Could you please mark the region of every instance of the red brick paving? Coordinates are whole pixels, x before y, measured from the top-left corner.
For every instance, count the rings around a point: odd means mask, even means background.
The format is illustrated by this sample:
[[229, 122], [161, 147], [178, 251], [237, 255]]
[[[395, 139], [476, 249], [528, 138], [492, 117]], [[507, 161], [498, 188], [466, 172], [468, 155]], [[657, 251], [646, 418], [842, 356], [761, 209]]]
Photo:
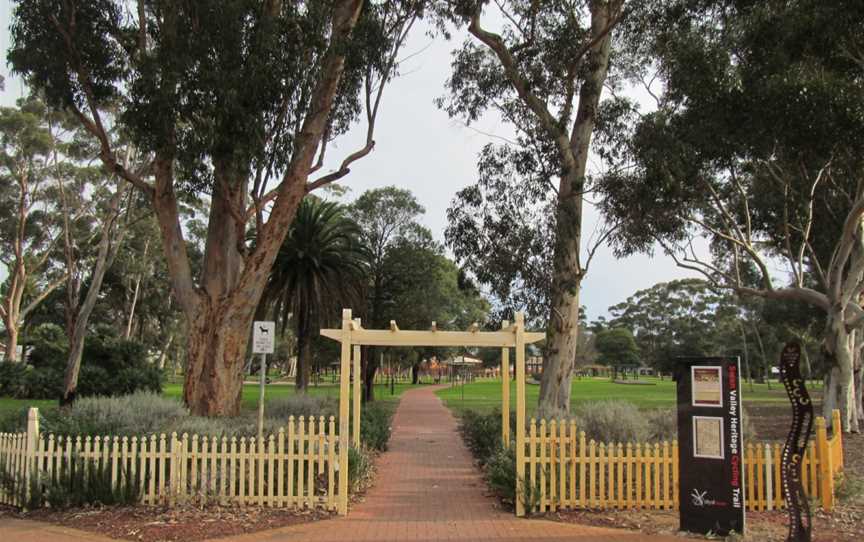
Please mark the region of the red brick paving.
[[368, 493], [364, 502], [354, 505], [347, 517], [242, 536], [232, 540], [248, 542], [304, 540], [331, 542], [350, 540], [383, 542], [464, 540], [477, 542], [538, 540], [553, 541], [592, 542], [681, 541], [678, 537], [649, 536], [629, 531], [560, 523], [551, 521], [519, 519], [512, 512], [496, 509], [496, 500], [485, 495], [486, 487], [458, 433], [456, 420], [434, 393], [437, 387], [424, 387], [404, 392], [394, 419], [389, 451], [380, 457], [375, 485]]

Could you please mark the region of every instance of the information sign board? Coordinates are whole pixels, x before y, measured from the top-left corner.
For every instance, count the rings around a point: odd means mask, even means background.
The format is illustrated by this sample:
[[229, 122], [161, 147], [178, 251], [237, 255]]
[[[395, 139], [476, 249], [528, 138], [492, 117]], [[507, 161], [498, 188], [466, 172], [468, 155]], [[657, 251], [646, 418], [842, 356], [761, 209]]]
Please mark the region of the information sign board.
[[680, 358], [676, 371], [679, 451], [679, 504], [681, 529], [685, 531], [725, 536], [734, 531], [743, 534], [745, 522], [745, 499], [743, 468], [743, 440], [741, 419], [740, 371], [737, 357], [727, 358]]

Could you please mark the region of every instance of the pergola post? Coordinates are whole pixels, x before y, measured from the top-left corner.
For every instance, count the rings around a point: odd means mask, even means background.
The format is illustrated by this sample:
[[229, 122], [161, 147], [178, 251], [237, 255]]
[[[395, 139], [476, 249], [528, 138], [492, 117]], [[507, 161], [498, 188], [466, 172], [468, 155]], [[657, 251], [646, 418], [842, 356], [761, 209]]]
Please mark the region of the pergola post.
[[[510, 438], [510, 396], [509, 373], [509, 348], [505, 347], [501, 349], [501, 368], [502, 390], [502, 441], [505, 448], [509, 448]], [[502, 323], [502, 329], [505, 330], [509, 327], [509, 321], [505, 320]]]
[[516, 510], [517, 516], [521, 517], [525, 515], [525, 504], [523, 499], [525, 479], [525, 389], [525, 343], [524, 314], [518, 311], [515, 315], [515, 333], [516, 405], [516, 462]]
[[346, 515], [348, 510], [349, 482], [348, 478], [349, 416], [351, 353], [351, 320], [352, 314], [351, 309], [343, 309], [342, 321], [341, 350], [341, 363], [339, 411], [339, 494], [338, 511], [339, 515]]
[[[352, 439], [353, 443], [356, 448], [360, 447], [361, 402], [361, 389], [362, 385], [361, 372], [361, 347], [358, 345], [353, 345], [353, 373], [354, 377], [353, 388], [353, 432]], [[355, 321], [357, 328], [361, 326], [361, 321], [358, 317]]]

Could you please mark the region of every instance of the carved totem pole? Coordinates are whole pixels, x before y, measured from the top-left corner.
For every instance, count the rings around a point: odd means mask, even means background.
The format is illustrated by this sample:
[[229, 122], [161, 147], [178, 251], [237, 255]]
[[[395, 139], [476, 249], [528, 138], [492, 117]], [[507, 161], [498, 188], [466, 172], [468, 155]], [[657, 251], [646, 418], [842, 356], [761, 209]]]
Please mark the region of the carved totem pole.
[[784, 496], [790, 520], [787, 542], [811, 542], [811, 518], [808, 500], [804, 492], [801, 477], [802, 462], [813, 426], [813, 406], [801, 375], [799, 365], [801, 353], [801, 347], [798, 343], [790, 342], [783, 349], [780, 362], [780, 372], [782, 381], [792, 404], [793, 416], [792, 425], [786, 440], [782, 457], [782, 478], [784, 490]]

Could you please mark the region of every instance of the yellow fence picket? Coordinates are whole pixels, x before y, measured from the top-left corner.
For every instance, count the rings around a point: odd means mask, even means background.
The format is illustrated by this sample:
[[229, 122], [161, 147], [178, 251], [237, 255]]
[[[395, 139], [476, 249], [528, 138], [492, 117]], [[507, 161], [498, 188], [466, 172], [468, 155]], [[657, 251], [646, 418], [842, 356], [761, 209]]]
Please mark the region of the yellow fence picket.
[[306, 450], [304, 460], [307, 478], [306, 487], [306, 498], [303, 504], [310, 509], [313, 505], [315, 485], [314, 484], [314, 447], [316, 436], [316, 431], [314, 415], [308, 418], [308, 430], [306, 434], [307, 439]]
[[295, 424], [294, 416], [290, 416], [288, 424], [288, 442], [287, 465], [287, 478], [286, 480], [287, 486], [286, 490], [287, 494], [287, 502], [289, 506], [296, 506], [296, 490], [294, 482], [295, 464], [295, 449], [296, 445]]
[[[678, 509], [680, 472], [678, 461], [679, 448], [678, 441], [655, 443], [606, 443], [586, 440], [584, 432], [578, 432], [574, 421], [549, 421], [532, 419], [529, 424], [524, 460], [527, 480], [535, 495], [530, 508], [537, 512], [554, 511], [559, 508], [627, 508]], [[742, 473], [746, 487], [745, 502], [748, 510], [772, 510], [784, 507], [782, 476], [782, 445], [775, 443], [750, 443], [744, 447]], [[839, 470], [835, 448], [842, 446], [841, 435], [825, 436], [825, 432], [817, 431], [816, 440], [811, 442], [802, 461], [802, 481], [809, 496], [818, 498], [823, 507], [829, 509], [833, 501], [833, 477]]]
[[335, 431], [335, 416], [330, 416], [329, 420], [327, 440], [328, 463], [327, 484], [327, 510], [336, 510], [336, 504], [334, 490], [335, 481], [336, 443], [334, 439]]

